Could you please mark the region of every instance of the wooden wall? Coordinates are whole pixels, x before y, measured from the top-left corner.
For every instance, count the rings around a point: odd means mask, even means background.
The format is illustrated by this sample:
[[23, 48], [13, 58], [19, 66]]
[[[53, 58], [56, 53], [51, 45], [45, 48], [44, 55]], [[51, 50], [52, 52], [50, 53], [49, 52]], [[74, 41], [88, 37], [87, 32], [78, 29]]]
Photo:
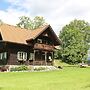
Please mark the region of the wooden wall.
[[[8, 65], [19, 65], [20, 63], [19, 61], [18, 63], [17, 55], [18, 51], [28, 52], [26, 53], [29, 54], [31, 50], [29, 46], [16, 44], [9, 44], [11, 43], [7, 44], [7, 48], [6, 46], [8, 53], [8, 57], [9, 55], [7, 62]], [[27, 64], [27, 60], [25, 63]]]

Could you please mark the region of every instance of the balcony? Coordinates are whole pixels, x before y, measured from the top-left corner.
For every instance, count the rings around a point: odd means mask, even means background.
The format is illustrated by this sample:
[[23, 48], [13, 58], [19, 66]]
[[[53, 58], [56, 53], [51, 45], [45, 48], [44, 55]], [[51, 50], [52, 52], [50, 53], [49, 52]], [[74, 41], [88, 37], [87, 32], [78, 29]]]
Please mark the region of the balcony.
[[43, 50], [52, 51], [54, 50], [54, 46], [50, 45], [42, 44], [37, 43], [34, 45], [34, 49], [39, 49]]

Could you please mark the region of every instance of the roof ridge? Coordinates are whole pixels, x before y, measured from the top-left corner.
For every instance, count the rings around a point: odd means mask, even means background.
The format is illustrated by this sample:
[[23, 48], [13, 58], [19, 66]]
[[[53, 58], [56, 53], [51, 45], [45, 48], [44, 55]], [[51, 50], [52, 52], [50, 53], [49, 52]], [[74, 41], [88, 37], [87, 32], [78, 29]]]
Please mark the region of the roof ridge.
[[13, 27], [20, 29], [27, 30], [31, 30], [29, 29], [22, 28], [17, 26], [4, 23], [1, 25], [5, 25]]

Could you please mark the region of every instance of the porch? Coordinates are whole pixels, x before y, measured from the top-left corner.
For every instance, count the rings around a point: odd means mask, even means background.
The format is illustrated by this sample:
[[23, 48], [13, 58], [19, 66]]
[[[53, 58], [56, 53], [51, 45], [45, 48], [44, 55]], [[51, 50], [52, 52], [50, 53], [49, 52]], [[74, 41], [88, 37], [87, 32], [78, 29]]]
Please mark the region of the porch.
[[53, 65], [54, 57], [54, 52], [47, 51], [35, 50], [34, 50], [33, 54], [32, 57], [33, 55], [32, 59], [29, 59], [29, 65], [48, 65], [49, 66]]

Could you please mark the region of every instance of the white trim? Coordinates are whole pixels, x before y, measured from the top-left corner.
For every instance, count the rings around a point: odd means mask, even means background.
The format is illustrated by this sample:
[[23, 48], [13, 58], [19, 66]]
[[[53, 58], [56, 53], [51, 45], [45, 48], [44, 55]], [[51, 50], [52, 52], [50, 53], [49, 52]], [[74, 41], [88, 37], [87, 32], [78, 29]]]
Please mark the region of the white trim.
[[39, 43], [42, 43], [42, 39], [37, 39], [38, 44]]
[[34, 54], [35, 53], [30, 53], [29, 58], [29, 60], [33, 60]]
[[52, 61], [52, 56], [49, 56], [49, 60]]
[[1, 52], [0, 55], [0, 60], [7, 59], [7, 52]]
[[19, 51], [17, 54], [17, 58], [18, 60], [22, 60], [26, 61], [27, 59], [27, 53], [25, 52]]

